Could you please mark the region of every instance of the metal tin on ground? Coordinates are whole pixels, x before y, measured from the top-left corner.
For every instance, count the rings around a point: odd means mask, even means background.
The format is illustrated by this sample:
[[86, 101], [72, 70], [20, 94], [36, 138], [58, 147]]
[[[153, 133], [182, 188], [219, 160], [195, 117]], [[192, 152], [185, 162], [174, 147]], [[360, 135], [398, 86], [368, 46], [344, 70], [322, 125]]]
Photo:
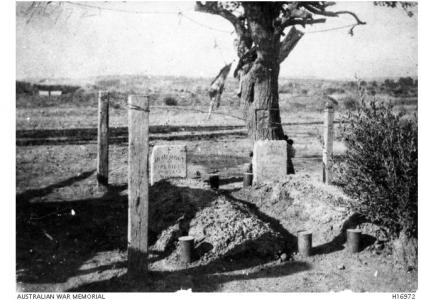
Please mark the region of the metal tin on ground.
[[361, 230], [357, 229], [347, 229], [347, 246], [350, 253], [355, 253], [359, 252], [360, 244]]
[[219, 187], [219, 174], [210, 174], [209, 177], [209, 183], [211, 188], [214, 189], [218, 189]]
[[191, 263], [192, 259], [192, 251], [194, 242], [194, 238], [190, 236], [184, 236], [179, 238], [180, 256], [180, 261], [187, 264]]
[[312, 245], [312, 233], [308, 231], [299, 231], [298, 234], [298, 250], [300, 254], [304, 257], [307, 257], [311, 255]]
[[245, 174], [244, 172], [243, 183], [243, 187], [248, 187], [252, 185], [253, 175], [254, 174], [246, 172]]

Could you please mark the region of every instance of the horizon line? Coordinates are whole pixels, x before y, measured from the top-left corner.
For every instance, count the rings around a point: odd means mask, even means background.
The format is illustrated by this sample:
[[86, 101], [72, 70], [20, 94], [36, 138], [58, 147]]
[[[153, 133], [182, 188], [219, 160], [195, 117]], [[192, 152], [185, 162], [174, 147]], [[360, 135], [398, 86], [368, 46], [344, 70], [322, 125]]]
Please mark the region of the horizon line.
[[[31, 76], [27, 77], [15, 78], [15, 81], [31, 82], [50, 81], [81, 81], [85, 80], [87, 81], [99, 78], [107, 78], [129, 77], [168, 78], [183, 78], [206, 79], [211, 79], [215, 76], [174, 75], [151, 75], [139, 73], [140, 74], [122, 74], [98, 75], [94, 75], [82, 77], [40, 77], [36, 76], [32, 77]], [[352, 81], [356, 80], [355, 77], [331, 77], [309, 76], [285, 76], [279, 75], [278, 80], [286, 79], [293, 80], [319, 80], [342, 81]], [[418, 74], [414, 74], [410, 75], [406, 74], [404, 75], [384, 76], [358, 77], [359, 79], [366, 80], [376, 80], [395, 79], [409, 77], [413, 78], [418, 79]], [[232, 76], [226, 79], [236, 79]]]

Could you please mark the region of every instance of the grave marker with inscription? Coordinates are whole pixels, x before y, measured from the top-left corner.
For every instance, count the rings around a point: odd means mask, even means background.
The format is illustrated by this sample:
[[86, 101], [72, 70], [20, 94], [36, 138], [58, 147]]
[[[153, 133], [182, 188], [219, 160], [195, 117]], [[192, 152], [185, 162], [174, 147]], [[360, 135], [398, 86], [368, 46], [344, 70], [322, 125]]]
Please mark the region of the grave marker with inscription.
[[287, 175], [288, 171], [288, 145], [287, 141], [283, 140], [264, 140], [260, 141], [256, 141], [254, 145], [252, 164], [253, 164], [253, 183], [258, 183], [256, 184], [271, 182], [278, 180], [281, 177]]
[[151, 185], [162, 179], [173, 178], [187, 178], [187, 162], [186, 158], [187, 154], [187, 150], [186, 145], [158, 145], [153, 147], [151, 158], [151, 170], [150, 174], [151, 178]]

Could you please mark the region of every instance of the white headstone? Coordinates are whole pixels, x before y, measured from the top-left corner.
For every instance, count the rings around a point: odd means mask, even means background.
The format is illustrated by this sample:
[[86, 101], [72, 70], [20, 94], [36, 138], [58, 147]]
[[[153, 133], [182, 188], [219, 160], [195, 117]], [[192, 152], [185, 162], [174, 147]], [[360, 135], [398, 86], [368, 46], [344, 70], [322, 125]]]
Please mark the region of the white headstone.
[[266, 183], [275, 181], [279, 179], [283, 176], [287, 175], [288, 163], [288, 150], [287, 152], [288, 145], [285, 140], [265, 140], [255, 142], [254, 146], [252, 163], [253, 165], [253, 182], [258, 184], [262, 183]]
[[158, 145], [153, 147], [151, 158], [150, 168], [151, 172], [150, 171], [151, 183], [152, 185], [156, 182], [162, 179], [173, 178], [187, 178], [187, 150], [186, 145]]

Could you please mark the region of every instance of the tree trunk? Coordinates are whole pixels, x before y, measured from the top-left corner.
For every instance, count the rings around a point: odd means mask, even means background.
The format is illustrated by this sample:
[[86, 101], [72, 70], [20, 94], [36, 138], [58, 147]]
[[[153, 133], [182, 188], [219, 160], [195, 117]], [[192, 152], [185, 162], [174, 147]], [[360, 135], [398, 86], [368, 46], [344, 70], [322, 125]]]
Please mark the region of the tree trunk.
[[244, 107], [244, 116], [247, 121], [247, 127], [249, 132], [249, 136], [254, 140], [277, 140], [284, 139], [284, 135], [281, 122], [278, 100], [278, 82], [279, 67], [275, 69], [271, 69], [257, 65], [254, 65], [250, 71], [244, 76], [241, 96]]
[[[246, 118], [249, 135], [253, 140], [275, 140], [286, 139], [282, 128], [278, 100], [278, 87], [279, 65], [278, 59], [280, 43], [279, 38], [275, 38], [270, 12], [265, 11], [267, 6], [250, 2], [246, 6], [246, 13], [250, 27], [254, 44], [256, 48], [257, 59], [253, 62], [249, 71], [243, 76], [241, 98], [244, 110], [244, 117]], [[277, 17], [274, 14], [273, 18]]]

